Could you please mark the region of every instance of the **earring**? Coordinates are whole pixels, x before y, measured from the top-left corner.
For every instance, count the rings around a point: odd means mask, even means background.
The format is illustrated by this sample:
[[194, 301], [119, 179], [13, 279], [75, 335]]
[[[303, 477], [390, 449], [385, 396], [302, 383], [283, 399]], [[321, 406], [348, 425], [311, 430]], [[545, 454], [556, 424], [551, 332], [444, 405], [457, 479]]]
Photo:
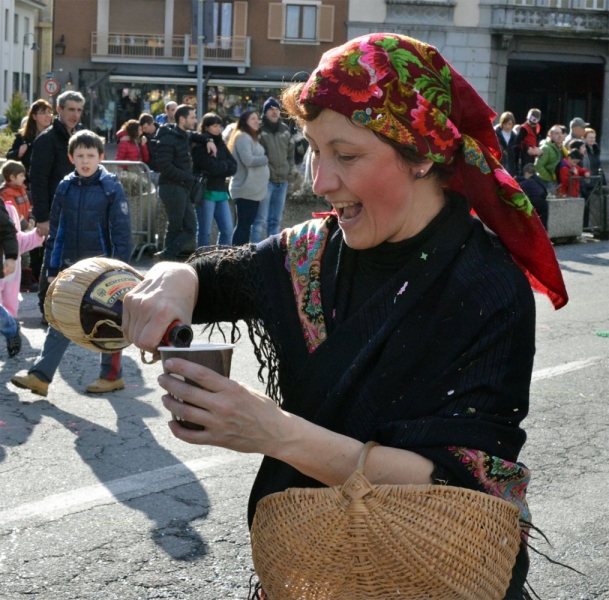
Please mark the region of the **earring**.
[[424, 173], [424, 169], [420, 170], [422, 171], [416, 173], [415, 176], [416, 179], [418, 179], [422, 178]]

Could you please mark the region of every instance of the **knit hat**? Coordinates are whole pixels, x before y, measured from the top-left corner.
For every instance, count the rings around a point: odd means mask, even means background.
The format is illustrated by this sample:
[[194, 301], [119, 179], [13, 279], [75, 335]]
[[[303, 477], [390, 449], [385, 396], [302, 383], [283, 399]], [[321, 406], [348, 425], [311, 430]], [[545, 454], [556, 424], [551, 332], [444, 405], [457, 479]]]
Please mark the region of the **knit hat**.
[[436, 162], [454, 165], [448, 188], [464, 195], [481, 221], [498, 235], [528, 278], [533, 288], [546, 294], [557, 309], [565, 305], [568, 297], [554, 250], [540, 219], [520, 187], [499, 162], [501, 154], [493, 124], [496, 114], [482, 99], [469, 83], [440, 55], [436, 48], [411, 38], [396, 34], [376, 33], [354, 39], [325, 53], [303, 89], [300, 100], [333, 110], [374, 131], [416, 151], [422, 156]]
[[275, 98], [271, 97], [269, 97], [264, 103], [262, 112], [264, 116], [270, 108], [274, 108], [281, 109], [281, 107], [279, 103]]

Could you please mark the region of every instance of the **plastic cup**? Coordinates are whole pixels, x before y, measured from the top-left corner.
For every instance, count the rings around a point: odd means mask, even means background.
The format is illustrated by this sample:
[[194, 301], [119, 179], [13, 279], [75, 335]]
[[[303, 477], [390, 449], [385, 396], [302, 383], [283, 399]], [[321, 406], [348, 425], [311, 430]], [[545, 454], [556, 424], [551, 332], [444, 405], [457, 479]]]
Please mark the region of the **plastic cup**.
[[[195, 387], [202, 388], [199, 384], [195, 382], [176, 374], [169, 372], [165, 366], [165, 363], [168, 359], [179, 358], [204, 366], [226, 377], [230, 377], [230, 372], [232, 356], [234, 345], [230, 344], [209, 343], [205, 344], [194, 344], [187, 348], [180, 348], [169, 346], [164, 346], [157, 348], [160, 353], [164, 371], [165, 373], [182, 380]], [[190, 429], [203, 430], [203, 426], [181, 419], [172, 413], [172, 417], [176, 421], [183, 427]], [[180, 398], [172, 396], [183, 403], [184, 401]]]

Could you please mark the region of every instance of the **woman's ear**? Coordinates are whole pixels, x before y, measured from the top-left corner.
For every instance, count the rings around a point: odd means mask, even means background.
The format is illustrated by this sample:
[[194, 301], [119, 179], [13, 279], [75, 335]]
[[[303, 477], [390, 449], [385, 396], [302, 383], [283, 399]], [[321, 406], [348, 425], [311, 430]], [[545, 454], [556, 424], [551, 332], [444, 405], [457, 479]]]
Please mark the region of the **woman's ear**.
[[420, 179], [426, 176], [433, 165], [433, 161], [428, 160], [423, 163], [416, 165], [411, 166], [410, 170], [412, 174], [415, 179]]

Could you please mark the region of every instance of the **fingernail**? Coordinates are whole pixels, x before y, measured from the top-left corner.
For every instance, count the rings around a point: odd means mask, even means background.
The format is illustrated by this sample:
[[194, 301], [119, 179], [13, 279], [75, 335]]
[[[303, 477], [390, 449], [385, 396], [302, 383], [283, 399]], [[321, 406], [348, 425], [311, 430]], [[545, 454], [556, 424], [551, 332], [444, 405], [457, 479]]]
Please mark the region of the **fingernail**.
[[169, 359], [165, 361], [165, 366], [169, 369], [171, 369], [173, 366], [173, 361], [170, 359]]

